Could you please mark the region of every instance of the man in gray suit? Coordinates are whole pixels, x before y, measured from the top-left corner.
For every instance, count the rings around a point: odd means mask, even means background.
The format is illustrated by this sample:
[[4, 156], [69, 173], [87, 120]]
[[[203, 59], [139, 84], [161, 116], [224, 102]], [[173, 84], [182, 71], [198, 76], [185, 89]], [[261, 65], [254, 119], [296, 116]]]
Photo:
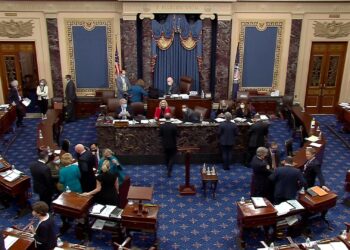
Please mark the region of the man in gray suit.
[[124, 70], [122, 70], [121, 75], [120, 75], [116, 78], [117, 90], [117, 97], [118, 99], [122, 98], [126, 98], [125, 94], [126, 95], [128, 95], [128, 92], [130, 88], [131, 87], [130, 82], [127, 76], [126, 75], [126, 71]]

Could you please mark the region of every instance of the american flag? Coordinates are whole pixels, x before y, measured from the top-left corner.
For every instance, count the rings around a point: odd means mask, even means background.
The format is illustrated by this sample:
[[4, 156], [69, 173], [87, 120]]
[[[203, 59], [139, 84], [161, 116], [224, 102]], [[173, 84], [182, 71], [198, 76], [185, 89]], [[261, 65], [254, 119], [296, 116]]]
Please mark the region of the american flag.
[[116, 45], [115, 56], [115, 75], [118, 76], [120, 75], [121, 71], [120, 63], [119, 62], [119, 57], [118, 48]]
[[234, 66], [233, 82], [232, 95], [232, 99], [235, 100], [236, 100], [237, 96], [237, 92], [239, 91], [239, 87], [240, 73], [239, 63], [240, 63], [239, 43], [238, 43], [236, 51], [236, 56]]

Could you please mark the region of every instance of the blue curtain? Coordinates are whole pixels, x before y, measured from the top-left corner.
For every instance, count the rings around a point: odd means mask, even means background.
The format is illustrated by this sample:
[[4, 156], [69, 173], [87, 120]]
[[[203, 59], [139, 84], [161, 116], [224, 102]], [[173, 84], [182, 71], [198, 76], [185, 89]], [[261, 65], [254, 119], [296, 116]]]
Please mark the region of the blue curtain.
[[[152, 22], [152, 27], [153, 37], [152, 41], [153, 73], [154, 71], [153, 81], [154, 87], [164, 91], [166, 87], [166, 78], [170, 76], [174, 78], [174, 82], [179, 83], [180, 76], [189, 76], [193, 78], [194, 82], [192, 86], [192, 90], [199, 90], [200, 86], [199, 81], [199, 70], [201, 65], [202, 55], [202, 43], [201, 38], [202, 22], [199, 20], [193, 23], [188, 23], [184, 15], [169, 15], [164, 23], [160, 23], [154, 19]], [[160, 48], [157, 42], [163, 38], [170, 46], [165, 48], [164, 47]], [[185, 46], [181, 43], [188, 39], [193, 41], [188, 44], [195, 44], [190, 48]]]

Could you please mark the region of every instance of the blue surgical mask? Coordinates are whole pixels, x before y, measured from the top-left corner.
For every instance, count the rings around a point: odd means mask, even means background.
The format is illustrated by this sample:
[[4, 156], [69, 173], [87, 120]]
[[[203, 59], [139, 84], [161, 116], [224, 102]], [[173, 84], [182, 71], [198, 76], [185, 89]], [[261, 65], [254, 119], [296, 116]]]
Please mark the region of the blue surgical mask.
[[58, 165], [59, 163], [60, 165], [60, 159], [53, 161], [54, 163]]
[[127, 108], [127, 104], [122, 104], [123, 109], [124, 108]]

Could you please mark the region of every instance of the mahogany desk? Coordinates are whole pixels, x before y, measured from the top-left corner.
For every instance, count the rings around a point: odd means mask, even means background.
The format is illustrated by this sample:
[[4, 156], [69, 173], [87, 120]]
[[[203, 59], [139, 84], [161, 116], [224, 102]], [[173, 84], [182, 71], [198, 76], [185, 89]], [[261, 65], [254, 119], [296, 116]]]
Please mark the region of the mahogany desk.
[[207, 175], [205, 171], [204, 174], [201, 169], [202, 190], [203, 188], [204, 195], [206, 198], [207, 183], [210, 184], [209, 188], [212, 189], [213, 193], [213, 198], [215, 198], [217, 185], [218, 181], [218, 176], [216, 171], [214, 175]]
[[65, 216], [77, 219], [82, 218], [86, 218], [88, 214], [90, 206], [91, 206], [92, 202], [93, 196], [83, 196], [74, 192], [63, 192], [57, 199], [52, 202], [52, 208], [54, 212]]
[[33, 234], [16, 229], [12, 228], [6, 228], [6, 229], [2, 231], [4, 238], [7, 236], [13, 236], [18, 238], [18, 240], [8, 249], [11, 250], [29, 250], [36, 249], [35, 246], [33, 235]]
[[0, 137], [8, 131], [9, 131], [12, 125], [16, 119], [16, 109], [14, 106], [10, 106], [8, 110], [6, 112], [4, 111], [0, 111]]
[[[181, 119], [182, 117], [182, 105], [187, 105], [188, 108], [193, 109], [197, 106], [200, 107], [206, 108], [207, 110], [206, 114], [204, 118], [209, 118], [211, 112], [212, 104], [212, 100], [208, 98], [203, 98], [203, 99], [197, 96], [195, 97], [189, 97], [189, 99], [169, 98], [164, 99], [168, 102], [168, 106], [175, 107], [175, 117]], [[147, 118], [150, 119], [154, 118], [154, 113], [157, 106], [158, 108], [160, 101], [163, 99], [148, 99], [147, 102]]]

